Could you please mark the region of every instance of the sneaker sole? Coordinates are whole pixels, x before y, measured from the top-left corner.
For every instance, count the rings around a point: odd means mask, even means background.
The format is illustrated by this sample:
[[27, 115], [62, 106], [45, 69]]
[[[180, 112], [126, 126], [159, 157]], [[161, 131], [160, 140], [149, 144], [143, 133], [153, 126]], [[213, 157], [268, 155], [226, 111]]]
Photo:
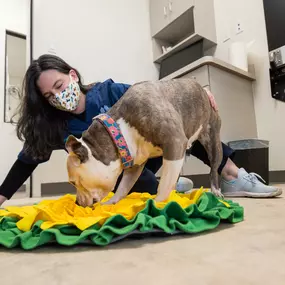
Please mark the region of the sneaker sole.
[[256, 198], [268, 198], [280, 196], [282, 193], [283, 192], [281, 188], [278, 188], [276, 191], [268, 193], [258, 193], [242, 191], [226, 193], [224, 193], [222, 194], [226, 197], [239, 197]]

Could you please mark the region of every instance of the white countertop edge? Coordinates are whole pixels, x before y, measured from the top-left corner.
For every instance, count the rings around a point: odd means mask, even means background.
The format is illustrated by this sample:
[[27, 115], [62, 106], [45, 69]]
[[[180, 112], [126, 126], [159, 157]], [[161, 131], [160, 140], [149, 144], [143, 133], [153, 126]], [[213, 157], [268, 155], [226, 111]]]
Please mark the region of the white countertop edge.
[[160, 80], [167, 80], [172, 79], [183, 76], [183, 75], [188, 73], [204, 65], [211, 65], [218, 68], [222, 69], [236, 75], [249, 80], [251, 81], [255, 81], [256, 79], [254, 73], [254, 69], [250, 65], [251, 72], [247, 72], [228, 63], [212, 56], [206, 56], [182, 68], [163, 78]]

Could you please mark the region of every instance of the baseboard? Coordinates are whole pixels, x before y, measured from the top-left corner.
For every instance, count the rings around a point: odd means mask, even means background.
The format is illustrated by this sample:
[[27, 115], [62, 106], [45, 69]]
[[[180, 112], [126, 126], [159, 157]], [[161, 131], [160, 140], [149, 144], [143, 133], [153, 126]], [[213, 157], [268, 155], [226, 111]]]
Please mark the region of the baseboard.
[[44, 197], [54, 196], [58, 195], [71, 194], [75, 194], [76, 192], [76, 190], [74, 186], [67, 182], [56, 182], [54, 183], [45, 183], [41, 184], [41, 196]]
[[285, 183], [285, 170], [281, 170], [283, 171], [270, 171], [269, 174], [270, 183]]
[[192, 180], [194, 185], [194, 187], [198, 187], [202, 186], [207, 188], [211, 187], [210, 186], [209, 174], [198, 174], [196, 175], [183, 175], [183, 176], [188, 178]]
[[[76, 192], [75, 187], [70, 184], [67, 182], [58, 182], [56, 183], [44, 183], [41, 185], [41, 189], [42, 197], [46, 197], [59, 195], [70, 194], [75, 194]], [[189, 178], [193, 181], [194, 185], [198, 187], [201, 186], [206, 187], [210, 187], [209, 174], [199, 174], [197, 175], [186, 175], [185, 177]], [[270, 171], [269, 175], [270, 183], [285, 183], [285, 170], [283, 171]], [[25, 189], [24, 187], [23, 190]]]
[[26, 192], [26, 185], [22, 185], [17, 191], [17, 193], [19, 192], [23, 193], [21, 192]]

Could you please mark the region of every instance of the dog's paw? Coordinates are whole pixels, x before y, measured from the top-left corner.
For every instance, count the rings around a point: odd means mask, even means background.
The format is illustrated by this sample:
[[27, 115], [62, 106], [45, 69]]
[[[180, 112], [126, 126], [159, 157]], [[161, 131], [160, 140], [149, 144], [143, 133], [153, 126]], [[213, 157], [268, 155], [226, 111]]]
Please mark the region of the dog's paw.
[[163, 201], [167, 200], [168, 197], [166, 196], [161, 196], [157, 195], [154, 199], [155, 202], [165, 202]]
[[221, 190], [214, 187], [210, 189], [212, 190], [211, 191], [215, 196], [223, 199], [224, 197], [224, 196], [221, 191]]

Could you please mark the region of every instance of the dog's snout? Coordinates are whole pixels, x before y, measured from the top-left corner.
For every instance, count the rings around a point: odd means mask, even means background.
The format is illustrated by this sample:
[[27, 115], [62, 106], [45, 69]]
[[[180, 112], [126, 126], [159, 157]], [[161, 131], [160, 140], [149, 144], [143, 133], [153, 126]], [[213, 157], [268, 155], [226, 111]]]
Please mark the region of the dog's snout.
[[94, 202], [89, 204], [87, 203], [81, 203], [77, 201], [79, 200], [76, 200], [75, 204], [76, 202], [76, 205], [83, 207], [92, 207], [94, 203], [97, 203], [93, 201]]
[[92, 207], [94, 202], [93, 203], [93, 199], [89, 196], [79, 195], [77, 195], [75, 203], [76, 203], [76, 205], [83, 207]]

